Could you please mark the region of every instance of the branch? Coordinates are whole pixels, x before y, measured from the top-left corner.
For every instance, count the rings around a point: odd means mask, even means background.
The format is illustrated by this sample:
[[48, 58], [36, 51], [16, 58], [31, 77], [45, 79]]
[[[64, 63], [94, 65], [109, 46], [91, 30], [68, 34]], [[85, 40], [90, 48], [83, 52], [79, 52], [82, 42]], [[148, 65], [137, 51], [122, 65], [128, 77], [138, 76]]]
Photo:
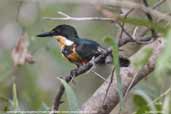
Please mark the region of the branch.
[[[153, 29], [155, 28], [150, 28], [152, 35], [153, 38], [156, 38], [157, 36], [157, 34], [155, 30]], [[145, 13], [150, 22], [153, 22], [153, 19], [150, 13], [146, 12]], [[143, 0], [144, 5], [147, 7], [149, 7], [148, 2], [145, 0]]]
[[[64, 78], [64, 80], [68, 83], [74, 78], [86, 72], [92, 68], [93, 64], [94, 63], [90, 62], [86, 64], [81, 66], [80, 67], [75, 69], [71, 71], [69, 75]], [[64, 86], [61, 84], [58, 92], [56, 96], [53, 104], [52, 109], [50, 113], [51, 114], [55, 114], [55, 111], [58, 111], [59, 107], [61, 103], [61, 99], [64, 93]], [[100, 55], [94, 59], [94, 62], [97, 63], [102, 59], [106, 57], [110, 54], [112, 53], [112, 49], [110, 48], [108, 49]], [[74, 76], [73, 74], [74, 71]]]
[[[108, 92], [108, 96], [105, 98], [105, 102], [103, 104], [103, 102], [105, 95], [105, 91], [108, 86], [110, 81], [110, 77], [103, 83], [89, 99], [82, 105], [81, 110], [81, 111], [85, 112], [83, 111], [90, 112], [86, 114], [91, 114], [92, 111], [93, 113], [94, 114], [106, 114], [110, 113], [113, 108], [119, 103], [119, 98], [117, 90], [117, 84], [116, 77], [115, 75], [111, 85], [111, 86]], [[139, 71], [137, 71], [131, 67], [125, 68], [121, 68], [121, 72], [120, 75], [122, 79], [123, 85], [123, 90], [124, 96], [127, 91], [130, 91], [130, 85], [131, 83], [131, 88], [133, 87], [139, 82], [146, 77], [153, 71], [155, 67], [156, 61], [161, 52], [162, 49], [164, 45], [162, 44], [164, 44], [162, 39], [159, 39], [157, 40], [151, 44], [149, 45], [152, 47], [153, 51], [153, 53], [149, 60], [147, 64], [142, 67]], [[133, 79], [133, 83], [132, 81]]]
[[49, 17], [43, 17], [43, 19], [54, 21], [60, 20], [64, 21], [68, 20], [69, 22], [69, 20], [76, 21], [114, 21], [114, 18], [110, 18], [100, 17], [72, 17], [67, 14], [63, 12], [60, 11], [57, 13], [65, 17], [61, 18]]

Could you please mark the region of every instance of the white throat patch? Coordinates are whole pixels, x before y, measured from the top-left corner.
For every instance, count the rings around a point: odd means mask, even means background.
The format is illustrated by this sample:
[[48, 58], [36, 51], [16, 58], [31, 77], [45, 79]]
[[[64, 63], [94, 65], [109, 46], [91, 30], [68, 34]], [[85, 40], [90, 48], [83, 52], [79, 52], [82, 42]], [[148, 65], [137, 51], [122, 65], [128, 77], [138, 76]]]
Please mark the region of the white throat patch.
[[66, 45], [69, 46], [73, 45], [74, 43], [74, 42], [65, 38], [64, 40]]
[[70, 46], [74, 44], [74, 42], [64, 37], [59, 35], [60, 36], [55, 36], [55, 38], [62, 47], [65, 46]]

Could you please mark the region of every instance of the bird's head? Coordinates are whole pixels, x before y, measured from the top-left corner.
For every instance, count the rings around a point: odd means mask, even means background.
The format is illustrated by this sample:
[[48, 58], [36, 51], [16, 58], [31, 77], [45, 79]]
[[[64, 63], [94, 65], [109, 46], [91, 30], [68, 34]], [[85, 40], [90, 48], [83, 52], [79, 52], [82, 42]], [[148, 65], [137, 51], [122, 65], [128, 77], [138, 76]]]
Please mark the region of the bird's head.
[[39, 37], [53, 37], [57, 40], [60, 45], [71, 45], [79, 38], [77, 32], [75, 28], [69, 25], [62, 24], [64, 25], [59, 25], [52, 29], [51, 31], [39, 34], [39, 35], [36, 36]]

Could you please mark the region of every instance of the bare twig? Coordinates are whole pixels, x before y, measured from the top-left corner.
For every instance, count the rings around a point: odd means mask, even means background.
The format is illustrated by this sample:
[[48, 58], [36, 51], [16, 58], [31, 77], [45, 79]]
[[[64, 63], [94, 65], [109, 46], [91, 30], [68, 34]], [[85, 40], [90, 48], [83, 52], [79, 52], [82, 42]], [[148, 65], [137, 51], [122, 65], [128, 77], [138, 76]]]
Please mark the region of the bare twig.
[[132, 79], [125, 93], [125, 94], [124, 98], [127, 99], [128, 93], [131, 89], [133, 85], [136, 78], [137, 74], [135, 74]]
[[[122, 38], [123, 32], [126, 31], [124, 28], [125, 23], [123, 22], [120, 24], [119, 25], [121, 28], [121, 32], [119, 36], [119, 38]], [[135, 9], [133, 8], [129, 10], [124, 16], [125, 20], [127, 18], [130, 13]], [[128, 37], [132, 37], [129, 33], [125, 32], [127, 35], [128, 33]]]
[[167, 1], [165, 0], [161, 0], [155, 4], [152, 8], [153, 9], [155, 9], [159, 7], [165, 2]]
[[[159, 2], [155, 3], [152, 7], [152, 9], [155, 9], [159, 7], [165, 2], [167, 1], [165, 0], [160, 0]], [[140, 36], [144, 36], [149, 30], [149, 28], [145, 29], [147, 30], [144, 30]], [[164, 19], [160, 19], [158, 20], [162, 20]]]
[[171, 94], [171, 85], [169, 88], [158, 97], [153, 100], [153, 104], [154, 103], [158, 101], [162, 98], [169, 94], [170, 92]]
[[[155, 38], [157, 37], [157, 33], [155, 32], [154, 28], [151, 27], [150, 29], [152, 34], [152, 37]], [[153, 22], [153, 19], [150, 13], [146, 12], [145, 13], [150, 22]], [[143, 0], [144, 5], [147, 7], [149, 6], [147, 1], [145, 0]]]
[[108, 86], [106, 90], [106, 92], [103, 102], [103, 105], [105, 101], [108, 94], [110, 88], [113, 81], [114, 76], [115, 68], [113, 68], [110, 81]]
[[91, 70], [92, 74], [93, 73], [98, 77], [104, 81], [106, 81], [106, 79], [101, 75], [95, 71]]
[[54, 21], [60, 20], [64, 21], [68, 20], [79, 21], [114, 21], [114, 19], [112, 18], [98, 17], [72, 17], [65, 13], [60, 11], [60, 12], [57, 13], [65, 17], [61, 18], [49, 17], [44, 17], [43, 19]]

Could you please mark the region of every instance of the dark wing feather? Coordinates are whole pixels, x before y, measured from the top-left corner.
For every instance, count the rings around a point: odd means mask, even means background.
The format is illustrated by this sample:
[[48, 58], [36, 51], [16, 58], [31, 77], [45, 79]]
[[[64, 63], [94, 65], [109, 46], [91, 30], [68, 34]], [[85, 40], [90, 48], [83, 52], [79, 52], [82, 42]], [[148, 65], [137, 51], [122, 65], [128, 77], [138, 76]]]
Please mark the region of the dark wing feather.
[[[105, 47], [104, 49], [101, 45], [94, 41], [85, 39], [79, 39], [77, 43], [77, 46], [76, 51], [81, 58], [81, 59], [90, 61], [93, 58], [91, 57], [96, 57], [100, 55], [104, 50], [105, 52]], [[99, 60], [99, 64], [105, 64], [103, 63], [111, 64], [113, 60], [113, 58], [112, 54], [108, 56], [100, 61]], [[121, 57], [119, 57], [121, 67], [128, 67], [130, 63], [129, 59]]]
[[100, 55], [100, 50], [99, 52], [98, 48], [101, 47], [97, 42], [91, 40], [83, 39], [79, 39], [77, 43], [77, 46], [76, 51], [82, 59], [88, 60], [88, 61], [92, 59], [92, 57], [95, 57], [93, 56], [98, 57], [96, 56]]

